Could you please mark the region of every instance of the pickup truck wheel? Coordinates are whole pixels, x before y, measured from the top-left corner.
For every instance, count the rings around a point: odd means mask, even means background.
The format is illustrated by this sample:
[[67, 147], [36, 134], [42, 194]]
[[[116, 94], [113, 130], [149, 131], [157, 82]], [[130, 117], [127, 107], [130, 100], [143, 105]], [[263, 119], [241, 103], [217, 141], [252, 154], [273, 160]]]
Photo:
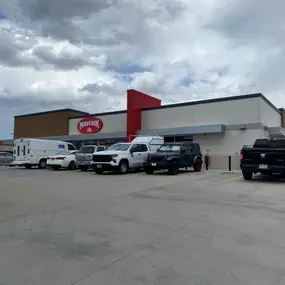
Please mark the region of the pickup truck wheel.
[[194, 164], [194, 171], [196, 172], [200, 172], [202, 168], [202, 161], [199, 159], [197, 159]]
[[168, 170], [171, 175], [177, 175], [179, 171], [178, 167], [174, 166], [173, 166], [168, 169]]
[[153, 174], [154, 172], [155, 171], [151, 168], [147, 167], [145, 169], [145, 173], [148, 174]]
[[251, 171], [243, 170], [242, 173], [245, 180], [251, 180], [253, 176], [253, 173]]
[[78, 168], [82, 171], [87, 171], [88, 169], [88, 167], [86, 166], [82, 166]]
[[41, 159], [38, 166], [41, 170], [42, 169], [46, 168], [47, 161], [45, 159]]
[[128, 162], [124, 160], [120, 162], [119, 167], [119, 171], [121, 174], [125, 174], [127, 172], [128, 168]]

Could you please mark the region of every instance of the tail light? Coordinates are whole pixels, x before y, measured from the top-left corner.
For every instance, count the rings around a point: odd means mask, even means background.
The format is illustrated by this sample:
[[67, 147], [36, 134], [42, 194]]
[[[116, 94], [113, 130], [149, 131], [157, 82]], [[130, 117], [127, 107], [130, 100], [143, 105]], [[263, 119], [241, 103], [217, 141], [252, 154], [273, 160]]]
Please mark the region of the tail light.
[[66, 158], [64, 157], [56, 157], [56, 160], [64, 160]]
[[240, 155], [240, 160], [243, 160], [244, 156], [244, 152], [245, 151], [241, 150]]

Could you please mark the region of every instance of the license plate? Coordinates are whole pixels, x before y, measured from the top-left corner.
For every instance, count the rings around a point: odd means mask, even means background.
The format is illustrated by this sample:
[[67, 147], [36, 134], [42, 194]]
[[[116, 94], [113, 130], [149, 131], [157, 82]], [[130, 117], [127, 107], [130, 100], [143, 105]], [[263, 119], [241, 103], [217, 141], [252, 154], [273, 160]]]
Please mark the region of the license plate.
[[152, 166], [156, 166], [156, 163], [151, 163]]
[[261, 164], [260, 166], [259, 164], [259, 169], [268, 169], [268, 165]]
[[97, 168], [102, 168], [102, 165], [97, 165]]

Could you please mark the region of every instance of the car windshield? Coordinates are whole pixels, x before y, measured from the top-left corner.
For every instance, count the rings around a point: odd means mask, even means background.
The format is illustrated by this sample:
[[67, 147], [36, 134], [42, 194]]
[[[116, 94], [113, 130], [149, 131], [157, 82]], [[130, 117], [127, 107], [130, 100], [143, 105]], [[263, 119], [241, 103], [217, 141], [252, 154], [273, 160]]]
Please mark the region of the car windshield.
[[108, 150], [108, 151], [110, 150], [123, 151], [127, 151], [129, 148], [131, 144], [125, 143], [117, 143], [119, 144], [115, 144], [109, 147]]
[[94, 151], [94, 147], [90, 146], [83, 146], [79, 149], [79, 153], [87, 153], [92, 154]]
[[158, 150], [158, 152], [172, 152], [170, 151], [176, 152], [180, 151], [181, 145], [170, 144], [168, 145], [162, 145]]

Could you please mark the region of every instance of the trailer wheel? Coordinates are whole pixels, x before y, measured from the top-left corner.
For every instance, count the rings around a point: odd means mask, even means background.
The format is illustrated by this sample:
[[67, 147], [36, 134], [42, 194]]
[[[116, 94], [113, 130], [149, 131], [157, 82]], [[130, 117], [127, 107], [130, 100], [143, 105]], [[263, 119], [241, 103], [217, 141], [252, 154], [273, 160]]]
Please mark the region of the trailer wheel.
[[41, 159], [38, 166], [41, 170], [42, 169], [46, 168], [47, 161], [45, 160], [47, 159]]

